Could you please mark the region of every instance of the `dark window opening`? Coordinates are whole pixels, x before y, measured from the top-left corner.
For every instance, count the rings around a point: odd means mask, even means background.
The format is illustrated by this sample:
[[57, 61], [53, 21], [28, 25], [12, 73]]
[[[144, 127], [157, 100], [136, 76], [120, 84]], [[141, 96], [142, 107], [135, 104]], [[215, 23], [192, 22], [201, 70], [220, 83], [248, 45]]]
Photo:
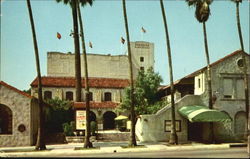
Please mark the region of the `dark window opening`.
[[12, 118], [13, 118], [11, 109], [8, 107], [4, 105], [0, 104], [0, 134], [12, 134]]
[[66, 100], [72, 101], [73, 99], [73, 92], [69, 91], [67, 92], [66, 93]]
[[140, 67], [140, 70], [144, 71], [144, 67]]
[[140, 57], [140, 62], [144, 62], [144, 57]]
[[50, 91], [45, 91], [44, 94], [44, 98], [45, 100], [50, 99], [52, 99], [52, 92]]
[[93, 93], [91, 92], [89, 92], [89, 101], [93, 101]]
[[224, 98], [228, 99], [232, 99], [232, 95], [224, 95]]
[[109, 92], [105, 92], [104, 95], [104, 101], [111, 101], [111, 93]]
[[202, 87], [201, 86], [201, 81], [202, 80], [198, 79], [198, 88]]

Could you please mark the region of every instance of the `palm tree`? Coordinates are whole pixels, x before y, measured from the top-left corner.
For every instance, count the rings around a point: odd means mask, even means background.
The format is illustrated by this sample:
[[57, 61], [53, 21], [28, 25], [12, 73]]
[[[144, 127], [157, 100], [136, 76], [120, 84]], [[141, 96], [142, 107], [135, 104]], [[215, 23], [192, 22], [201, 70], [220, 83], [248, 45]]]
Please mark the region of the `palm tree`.
[[[55, 0], [59, 3], [60, 2], [62, 2], [67, 5], [68, 4], [70, 4], [72, 10], [73, 24], [73, 33], [74, 41], [75, 59], [75, 70], [76, 86], [75, 84], [76, 92], [76, 102], [81, 102], [81, 70], [80, 55], [80, 51], [79, 36], [78, 29], [77, 12], [77, 3], [79, 3], [75, 0]], [[81, 3], [84, 0], [80, 0]]]
[[44, 137], [44, 114], [43, 107], [42, 90], [42, 86], [41, 77], [40, 68], [39, 55], [37, 42], [36, 37], [35, 27], [33, 18], [32, 9], [30, 2], [30, 0], [27, 0], [27, 6], [28, 8], [30, 21], [31, 25], [33, 40], [34, 49], [36, 62], [37, 75], [38, 83], [38, 96], [39, 114], [39, 119], [38, 130], [38, 134], [35, 149], [38, 150], [45, 150], [46, 148]]
[[137, 145], [136, 143], [135, 132], [135, 122], [136, 122], [135, 118], [134, 101], [134, 90], [133, 73], [132, 64], [131, 51], [129, 35], [128, 23], [127, 18], [126, 8], [126, 4], [125, 0], [123, 0], [123, 8], [124, 20], [126, 32], [127, 41], [128, 55], [129, 66], [130, 82], [131, 91], [130, 93], [131, 105], [130, 109], [131, 117], [131, 124], [130, 135], [129, 146], [133, 147]]
[[[83, 25], [79, 3], [77, 3], [78, 16], [79, 20], [80, 28], [80, 34], [82, 41], [83, 56], [85, 73], [85, 89], [86, 107], [86, 126], [85, 137], [84, 148], [89, 148], [93, 147], [92, 143], [90, 141], [90, 122], [89, 117], [90, 109], [89, 92], [88, 75], [88, 70], [87, 59], [85, 43], [84, 34]], [[86, 1], [82, 1], [81, 4], [83, 6], [87, 4], [88, 2], [91, 6], [93, 2], [93, 0], [84, 0]]]
[[[206, 77], [207, 84], [208, 88], [207, 86], [208, 91], [209, 101], [208, 100], [209, 108], [211, 109], [213, 108], [212, 99], [212, 95], [211, 76], [210, 63], [209, 54], [207, 41], [206, 26], [206, 21], [209, 19], [210, 11], [209, 5], [211, 4], [213, 0], [186, 0], [189, 6], [193, 6], [196, 8], [195, 15], [195, 16], [198, 21], [199, 22], [203, 24], [204, 43], [205, 47], [205, 52], [207, 64], [207, 79]], [[211, 121], [209, 131], [210, 129], [209, 138], [209, 142], [214, 142], [213, 124]]]
[[175, 116], [175, 109], [174, 92], [173, 75], [172, 60], [171, 55], [170, 40], [168, 32], [167, 22], [165, 12], [163, 1], [164, 0], [160, 0], [160, 2], [162, 13], [164, 25], [166, 37], [167, 47], [168, 60], [169, 68], [170, 85], [171, 91], [171, 130], [169, 143], [172, 144], [178, 144], [178, 138], [176, 133]]
[[[248, 83], [247, 68], [246, 59], [244, 53], [245, 55], [244, 50], [244, 46], [242, 34], [240, 21], [239, 8], [239, 3], [242, 3], [242, 0], [230, 0], [233, 1], [236, 5], [236, 10], [237, 24], [239, 37], [242, 53], [241, 51], [242, 55], [243, 64], [244, 78], [244, 82], [245, 98], [245, 107], [247, 115], [247, 120], [248, 130], [249, 132], [250, 127], [248, 119], [249, 119], [249, 96]], [[250, 155], [250, 136], [249, 136], [250, 134], [248, 134], [248, 152]]]

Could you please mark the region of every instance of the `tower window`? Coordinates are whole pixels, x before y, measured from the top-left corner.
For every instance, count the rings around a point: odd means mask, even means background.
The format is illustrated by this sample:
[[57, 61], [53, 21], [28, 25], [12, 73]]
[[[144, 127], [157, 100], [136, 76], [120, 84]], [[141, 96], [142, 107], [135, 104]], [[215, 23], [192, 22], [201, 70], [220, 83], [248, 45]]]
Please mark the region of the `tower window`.
[[144, 71], [144, 67], [140, 67], [140, 70]]
[[144, 57], [140, 57], [140, 62], [144, 62]]

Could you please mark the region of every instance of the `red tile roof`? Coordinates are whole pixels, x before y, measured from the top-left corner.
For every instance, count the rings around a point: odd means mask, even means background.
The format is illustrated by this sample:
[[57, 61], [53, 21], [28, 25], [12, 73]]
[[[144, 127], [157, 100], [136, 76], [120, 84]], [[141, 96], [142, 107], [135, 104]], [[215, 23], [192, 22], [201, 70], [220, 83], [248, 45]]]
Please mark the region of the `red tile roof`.
[[[90, 101], [90, 108], [94, 109], [97, 108], [116, 108], [119, 104], [120, 103], [110, 102], [111, 101], [105, 102], [94, 102]], [[74, 108], [86, 108], [86, 103], [84, 102], [74, 102], [73, 105]]]
[[[129, 86], [129, 80], [127, 79], [123, 79], [105, 78], [89, 78], [89, 87], [92, 88], [124, 88], [128, 86]], [[75, 78], [73, 77], [42, 77], [42, 86], [47, 87], [75, 87]], [[38, 84], [37, 77], [31, 84], [32, 87], [37, 87]], [[82, 79], [82, 88], [86, 87], [85, 86], [85, 81], [86, 80]]]
[[[231, 57], [242, 52], [242, 50], [237, 50], [232, 53], [214, 62], [210, 64], [210, 67], [212, 67], [220, 63], [221, 62], [222, 62], [230, 57]], [[201, 72], [205, 70], [206, 70], [207, 66], [204, 67], [184, 77], [180, 79], [175, 81], [174, 84], [174, 85], [179, 83], [180, 81], [184, 79], [193, 77], [200, 73]], [[161, 91], [159, 90], [164, 90], [170, 87], [170, 83], [169, 85], [162, 87], [161, 87], [157, 90]], [[249, 54], [246, 53], [244, 54], [250, 56]]]
[[20, 94], [29, 98], [32, 98], [32, 96], [14, 87], [2, 81], [0, 81], [0, 85], [4, 86]]

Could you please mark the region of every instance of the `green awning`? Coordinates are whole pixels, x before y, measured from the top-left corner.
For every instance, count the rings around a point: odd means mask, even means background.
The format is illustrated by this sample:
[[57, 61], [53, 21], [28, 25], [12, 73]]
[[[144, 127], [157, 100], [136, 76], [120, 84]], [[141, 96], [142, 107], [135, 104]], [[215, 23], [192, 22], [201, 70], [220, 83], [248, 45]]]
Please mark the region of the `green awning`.
[[209, 107], [203, 106], [191, 105], [193, 106], [184, 106], [179, 109], [178, 110], [178, 111], [180, 114], [191, 122], [230, 122], [232, 119], [226, 113], [218, 111], [218, 110], [211, 109], [207, 108]]

